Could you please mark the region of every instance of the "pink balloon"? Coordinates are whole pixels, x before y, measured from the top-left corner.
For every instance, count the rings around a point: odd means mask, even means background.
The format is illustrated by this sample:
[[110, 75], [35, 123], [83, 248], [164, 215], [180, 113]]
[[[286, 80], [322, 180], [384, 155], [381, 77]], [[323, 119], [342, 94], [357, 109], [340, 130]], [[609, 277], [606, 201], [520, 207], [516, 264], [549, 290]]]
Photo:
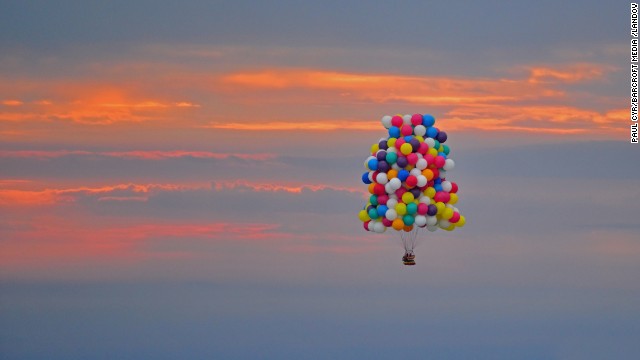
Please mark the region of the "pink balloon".
[[402, 138], [398, 138], [400, 139], [397, 139], [394, 145], [395, 146], [397, 150], [400, 150], [402, 144], [406, 143], [406, 141]]
[[408, 163], [411, 165], [415, 165], [417, 162], [418, 161], [418, 157], [416, 153], [411, 153], [406, 156], [407, 158]]
[[421, 114], [413, 114], [411, 118], [411, 122], [414, 126], [421, 125], [423, 120], [423, 118]]
[[382, 205], [386, 205], [387, 202], [389, 198], [390, 197], [386, 194], [382, 194], [384, 195], [379, 195], [377, 199], [378, 203]]
[[385, 217], [383, 217], [382, 220], [383, 225], [386, 227], [391, 227], [392, 225], [392, 221], [389, 220]]
[[452, 223], [457, 223], [460, 219], [460, 214], [458, 212], [454, 212], [454, 213], [451, 219], [449, 219], [449, 222]]
[[403, 123], [403, 118], [397, 115], [392, 117], [391, 124], [396, 127], [400, 127]]
[[428, 211], [428, 205], [423, 203], [420, 203], [418, 204], [417, 213], [421, 215], [426, 215]]
[[441, 156], [437, 156], [435, 159], [435, 164], [438, 168], [442, 168], [443, 167], [445, 163], [445, 159]]
[[409, 125], [403, 125], [401, 129], [401, 134], [405, 136], [412, 135], [413, 131], [413, 128]]
[[432, 155], [427, 153], [424, 157], [427, 162], [428, 165], [430, 165], [434, 164], [435, 160], [435, 159]]
[[363, 222], [363, 226], [365, 230], [369, 231], [368, 226], [370, 222], [371, 221], [365, 221], [367, 222]]
[[400, 199], [401, 199], [403, 194], [407, 192], [407, 191], [408, 190], [403, 187], [402, 187], [397, 190], [396, 191], [395, 193], [399, 200]]
[[423, 142], [421, 143], [420, 143], [418, 151], [420, 154], [425, 155], [427, 152], [429, 148], [427, 143]]
[[450, 194], [446, 192], [442, 191], [440, 191], [435, 194], [434, 199], [437, 202], [441, 202], [445, 203], [449, 202], [450, 198]]

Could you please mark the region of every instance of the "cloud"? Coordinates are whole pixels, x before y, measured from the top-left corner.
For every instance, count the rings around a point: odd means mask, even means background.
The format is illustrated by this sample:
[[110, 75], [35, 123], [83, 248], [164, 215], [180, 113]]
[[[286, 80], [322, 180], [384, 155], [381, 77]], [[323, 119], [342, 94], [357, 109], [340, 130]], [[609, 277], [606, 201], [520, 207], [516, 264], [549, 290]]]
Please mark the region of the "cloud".
[[569, 83], [584, 82], [603, 78], [608, 73], [617, 70], [617, 69], [611, 66], [599, 64], [578, 63], [561, 67], [545, 66], [534, 66], [527, 68], [530, 73], [528, 80], [529, 83]]
[[20, 106], [24, 104], [22, 101], [13, 99], [2, 100], [2, 104], [6, 106]]
[[67, 150], [52, 150], [48, 151], [30, 150], [18, 150], [14, 151], [0, 151], [0, 158], [27, 158], [50, 159], [72, 156], [90, 157], [95, 156], [110, 157], [126, 159], [160, 160], [182, 158], [209, 159], [227, 159], [234, 158], [246, 160], [265, 161], [277, 158], [274, 154], [262, 153], [245, 154], [241, 153], [222, 153], [202, 151], [182, 151], [178, 150], [172, 151], [146, 151], [142, 150], [130, 151], [101, 151]]

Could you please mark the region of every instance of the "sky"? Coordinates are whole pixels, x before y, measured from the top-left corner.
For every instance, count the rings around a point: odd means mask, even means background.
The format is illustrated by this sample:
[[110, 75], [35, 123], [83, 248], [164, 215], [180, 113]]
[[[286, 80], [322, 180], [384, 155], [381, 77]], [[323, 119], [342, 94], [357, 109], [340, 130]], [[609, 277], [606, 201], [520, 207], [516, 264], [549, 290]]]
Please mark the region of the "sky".
[[[373, 2], [328, 0], [321, 2], [277, 1], [112, 1], [1, 1], [0, 22], [0, 359], [171, 359], [175, 358], [266, 359], [389, 359], [405, 356], [434, 359], [624, 359], [640, 357], [640, 242], [638, 235], [640, 148], [628, 142], [629, 3], [526, 1], [439, 2], [425, 1]], [[396, 234], [365, 232], [357, 215], [368, 195], [360, 179], [371, 145], [387, 134], [379, 119], [397, 114], [430, 113], [445, 132], [457, 167], [446, 176], [460, 185], [458, 206], [467, 219], [465, 228], [422, 235], [414, 268], [401, 265], [402, 248]]]

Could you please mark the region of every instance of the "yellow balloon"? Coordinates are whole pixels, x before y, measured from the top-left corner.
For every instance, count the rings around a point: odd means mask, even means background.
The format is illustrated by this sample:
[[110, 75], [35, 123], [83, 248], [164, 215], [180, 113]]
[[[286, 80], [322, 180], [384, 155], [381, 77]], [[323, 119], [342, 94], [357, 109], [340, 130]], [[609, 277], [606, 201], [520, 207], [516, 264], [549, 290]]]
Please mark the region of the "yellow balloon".
[[401, 145], [400, 150], [402, 154], [407, 155], [411, 153], [412, 151], [412, 145], [408, 143], [405, 143]]
[[428, 151], [428, 153], [434, 157], [438, 156], [438, 151], [434, 148], [430, 148]]
[[408, 204], [414, 201], [415, 198], [411, 192], [406, 192], [402, 195], [402, 199], [403, 203]]
[[445, 228], [445, 230], [450, 231], [454, 230], [455, 229], [455, 225], [451, 224], [453, 225], [448, 226], [450, 227]]
[[408, 171], [410, 171], [415, 167], [412, 165], [408, 165], [404, 168]]
[[450, 193], [450, 197], [449, 204], [456, 204], [458, 201], [458, 197], [456, 193]]
[[427, 196], [432, 199], [433, 199], [434, 195], [435, 197], [436, 191], [434, 187], [429, 187], [423, 192], [425, 196]]
[[438, 202], [435, 204], [437, 209], [437, 214], [441, 216], [446, 208], [445, 204], [442, 202]]
[[423, 141], [424, 143], [424, 138], [421, 136], [415, 136], [415, 137], [418, 141], [422, 143]]
[[441, 144], [439, 148], [438, 147], [438, 152], [443, 152], [444, 150], [444, 148]]
[[395, 143], [397, 139], [395, 138], [389, 138], [387, 141], [388, 147], [390, 147], [390, 148], [395, 146]]
[[402, 203], [398, 203], [395, 208], [396, 211], [398, 215], [405, 215], [407, 212], [406, 204]]
[[459, 220], [455, 225], [459, 227], [463, 227], [464, 226], [466, 222], [466, 218], [462, 215], [461, 215]]
[[370, 218], [366, 210], [361, 210], [359, 213], [359, 218], [362, 222], [366, 222], [366, 221], [370, 220]]
[[454, 214], [454, 210], [450, 208], [445, 208], [442, 213], [442, 217], [443, 219], [448, 220], [452, 218]]
[[376, 143], [371, 146], [371, 152], [372, 154], [376, 154], [376, 153], [379, 149], [379, 144]]

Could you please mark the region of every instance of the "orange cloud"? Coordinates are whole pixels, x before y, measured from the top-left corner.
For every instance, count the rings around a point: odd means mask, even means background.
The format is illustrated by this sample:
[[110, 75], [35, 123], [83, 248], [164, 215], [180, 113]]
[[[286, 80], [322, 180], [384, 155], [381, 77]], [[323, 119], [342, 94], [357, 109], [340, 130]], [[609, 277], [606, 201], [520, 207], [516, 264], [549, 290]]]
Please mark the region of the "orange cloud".
[[3, 105], [8, 106], [20, 106], [24, 104], [22, 101], [13, 99], [9, 99], [7, 100], [3, 100], [2, 103]]
[[586, 81], [602, 78], [607, 73], [616, 69], [612, 67], [598, 64], [579, 63], [577, 64], [573, 64], [559, 68], [555, 67], [547, 67], [541, 66], [528, 68], [530, 75], [528, 79], [528, 83], [555, 82], [563, 82], [570, 83]]
[[80, 156], [100, 156], [149, 160], [160, 160], [176, 158], [222, 159], [237, 158], [247, 160], [263, 161], [275, 159], [277, 155], [266, 153], [254, 153], [250, 154], [240, 153], [221, 153], [201, 151], [119, 151], [101, 152], [74, 150], [73, 151], [67, 150], [39, 151], [35, 150], [17, 150], [15, 151], [0, 151], [0, 157], [11, 158], [32, 158], [49, 159], [75, 155]]
[[245, 131], [328, 131], [345, 130], [368, 131], [379, 131], [379, 122], [372, 121], [368, 122], [355, 120], [325, 120], [321, 121], [285, 122], [272, 122], [250, 123], [233, 122], [213, 123], [201, 127], [206, 128], [232, 130]]

